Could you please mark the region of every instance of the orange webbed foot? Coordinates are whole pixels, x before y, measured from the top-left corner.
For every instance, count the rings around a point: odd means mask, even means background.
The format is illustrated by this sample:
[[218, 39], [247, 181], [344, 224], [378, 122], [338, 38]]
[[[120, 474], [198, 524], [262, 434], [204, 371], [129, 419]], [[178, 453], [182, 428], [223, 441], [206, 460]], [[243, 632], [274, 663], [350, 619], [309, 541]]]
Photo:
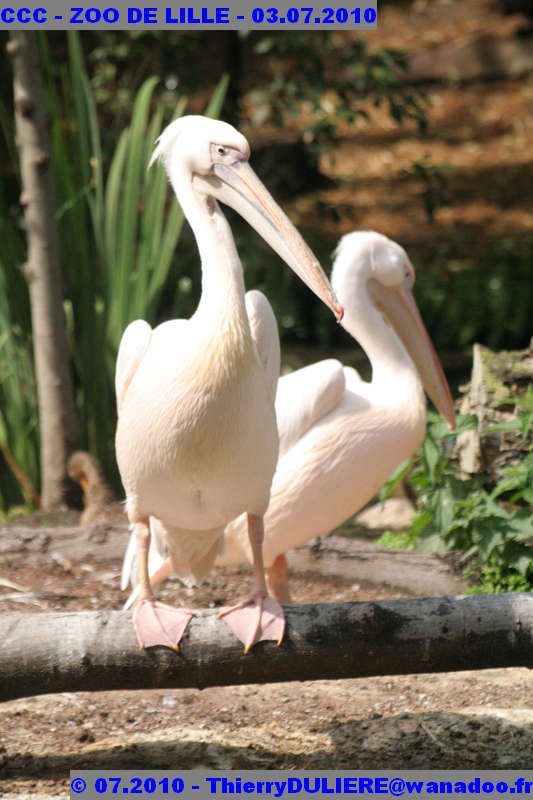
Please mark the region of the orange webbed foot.
[[174, 649], [177, 653], [179, 643], [191, 619], [195, 614], [192, 610], [176, 608], [157, 601], [154, 597], [150, 596], [139, 601], [133, 612], [133, 622], [138, 641], [141, 649], [160, 645]]
[[248, 653], [252, 646], [260, 641], [273, 640], [279, 645], [282, 641], [285, 629], [285, 616], [282, 608], [274, 598], [264, 592], [259, 591], [232, 607], [221, 609], [217, 617], [222, 619], [245, 646], [245, 653]]

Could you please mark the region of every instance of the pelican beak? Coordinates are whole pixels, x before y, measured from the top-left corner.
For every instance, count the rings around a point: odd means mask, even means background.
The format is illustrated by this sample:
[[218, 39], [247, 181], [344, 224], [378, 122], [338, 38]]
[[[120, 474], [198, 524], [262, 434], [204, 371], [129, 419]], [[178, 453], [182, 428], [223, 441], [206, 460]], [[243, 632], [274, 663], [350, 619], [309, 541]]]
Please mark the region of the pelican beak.
[[413, 361], [421, 377], [425, 390], [451, 430], [455, 430], [455, 412], [449, 387], [441, 365], [410, 289], [405, 286], [397, 287], [387, 287], [372, 278], [369, 282], [369, 290], [376, 304], [400, 338]]
[[242, 160], [229, 165], [215, 164], [214, 175], [206, 176], [195, 175], [194, 182], [195, 186], [236, 210], [262, 237], [325, 304], [332, 310], [340, 323], [344, 312], [337, 299], [329, 281], [318, 261], [299, 233], [246, 161]]

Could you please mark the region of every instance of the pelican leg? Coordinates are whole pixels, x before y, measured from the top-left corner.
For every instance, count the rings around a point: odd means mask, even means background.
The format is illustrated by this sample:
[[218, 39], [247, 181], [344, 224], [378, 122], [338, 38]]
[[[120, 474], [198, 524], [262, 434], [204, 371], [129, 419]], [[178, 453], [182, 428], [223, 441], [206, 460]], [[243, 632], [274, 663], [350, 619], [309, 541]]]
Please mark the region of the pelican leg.
[[150, 528], [147, 520], [135, 524], [136, 537], [139, 556], [139, 598], [133, 614], [134, 626], [141, 650], [147, 647], [160, 645], [168, 647], [178, 652], [178, 645], [194, 612], [190, 610], [175, 608], [157, 601], [153, 595], [148, 568], [148, 554], [150, 543]]
[[[167, 580], [172, 574], [172, 566], [169, 558], [166, 558], [159, 568], [151, 575], [149, 579], [151, 588], [152, 590]], [[127, 600], [123, 606], [123, 610], [126, 610], [132, 606], [139, 599], [141, 592], [141, 587], [139, 583], [130, 594]]]
[[230, 628], [245, 646], [245, 653], [249, 652], [252, 646], [260, 641], [269, 640], [275, 640], [279, 646], [283, 638], [285, 627], [285, 619], [283, 611], [278, 602], [268, 594], [265, 576], [262, 547], [264, 535], [263, 516], [248, 514], [248, 531], [253, 557], [254, 579], [254, 593], [248, 598], [230, 608], [222, 609], [217, 618], [222, 618]]
[[290, 604], [292, 600], [289, 589], [288, 582], [288, 568], [286, 556], [281, 553], [274, 561], [271, 567], [265, 568], [265, 575], [268, 592], [276, 598], [281, 604]]

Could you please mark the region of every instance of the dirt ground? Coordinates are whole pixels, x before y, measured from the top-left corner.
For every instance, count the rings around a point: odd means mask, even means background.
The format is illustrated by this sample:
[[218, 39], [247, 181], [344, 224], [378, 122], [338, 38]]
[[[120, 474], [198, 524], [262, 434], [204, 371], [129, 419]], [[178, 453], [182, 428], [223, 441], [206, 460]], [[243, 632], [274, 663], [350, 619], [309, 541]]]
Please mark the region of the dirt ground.
[[[254, 769], [521, 768], [533, 766], [533, 675], [526, 668], [457, 673], [243, 686], [197, 690], [114, 692], [49, 695], [16, 700], [0, 705], [0, 797], [53, 798], [67, 796], [69, 768]], [[22, 566], [3, 565], [0, 571], [0, 611], [19, 610], [40, 614], [50, 610], [103, 609], [120, 608], [124, 598], [119, 588], [119, 562], [73, 564], [68, 571], [57, 559], [37, 570]], [[198, 607], [224, 605], [246, 593], [252, 583], [248, 568], [217, 568], [209, 581], [194, 591], [172, 581], [159, 594], [168, 601]], [[357, 585], [334, 577], [325, 578], [310, 574], [290, 576], [295, 601], [362, 601], [407, 596], [386, 586]]]
[[[0, 705], [0, 797], [25, 798], [67, 797], [69, 768], [286, 769], [533, 768], [533, 674], [527, 668], [306, 683], [291, 683], [196, 690], [65, 694], [22, 699]], [[289, 213], [297, 223], [315, 217], [332, 238], [354, 228], [377, 228], [408, 245], [445, 243], [450, 258], [508, 232], [532, 230], [533, 78], [523, 79], [431, 87], [430, 134], [423, 141], [413, 126], [399, 130], [384, 112], [377, 114], [371, 127], [360, 126], [344, 143], [334, 165], [324, 162], [323, 170], [339, 181], [335, 189], [326, 189], [323, 198], [342, 209], [341, 225], [321, 216], [315, 194], [294, 201]], [[16, 563], [0, 567], [0, 612], [120, 608], [124, 598], [119, 589], [119, 563], [64, 565], [60, 558], [37, 571]], [[449, 41], [467, 42], [484, 33], [499, 36], [518, 22], [501, 17], [493, 0], [454, 3], [446, 0], [388, 4], [373, 42], [417, 51]], [[303, 575], [291, 577], [295, 602], [360, 601], [406, 596], [386, 586], [358, 586], [340, 579]], [[172, 582], [160, 596], [190, 606], [224, 605], [246, 594], [250, 579], [248, 571], [218, 568], [207, 584], [193, 591]], [[433, 223], [428, 225], [420, 196], [421, 186], [409, 173], [413, 162], [427, 155], [433, 163], [446, 163], [459, 168], [449, 175], [453, 206], [439, 210]]]

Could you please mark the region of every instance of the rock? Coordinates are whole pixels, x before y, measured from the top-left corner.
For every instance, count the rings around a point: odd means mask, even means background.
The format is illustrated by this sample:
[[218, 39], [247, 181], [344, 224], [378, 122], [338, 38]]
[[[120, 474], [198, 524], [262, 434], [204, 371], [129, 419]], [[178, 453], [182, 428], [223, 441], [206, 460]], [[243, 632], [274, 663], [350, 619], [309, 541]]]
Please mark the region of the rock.
[[410, 501], [405, 498], [397, 497], [391, 497], [383, 503], [377, 503], [369, 507], [357, 514], [355, 520], [357, 524], [365, 527], [373, 531], [380, 531], [389, 530], [398, 531], [409, 530], [411, 523], [411, 518], [414, 512], [414, 509]]
[[483, 472], [495, 481], [501, 468], [516, 463], [529, 452], [533, 437], [532, 432], [524, 439], [519, 429], [482, 434], [487, 427], [517, 419], [521, 408], [508, 400], [512, 397], [519, 397], [533, 381], [533, 340], [526, 350], [494, 352], [479, 344], [474, 345], [471, 383], [466, 388], [460, 407], [461, 414], [473, 413], [478, 417], [478, 429], [460, 434], [457, 440], [456, 452], [462, 472], [469, 474]]

